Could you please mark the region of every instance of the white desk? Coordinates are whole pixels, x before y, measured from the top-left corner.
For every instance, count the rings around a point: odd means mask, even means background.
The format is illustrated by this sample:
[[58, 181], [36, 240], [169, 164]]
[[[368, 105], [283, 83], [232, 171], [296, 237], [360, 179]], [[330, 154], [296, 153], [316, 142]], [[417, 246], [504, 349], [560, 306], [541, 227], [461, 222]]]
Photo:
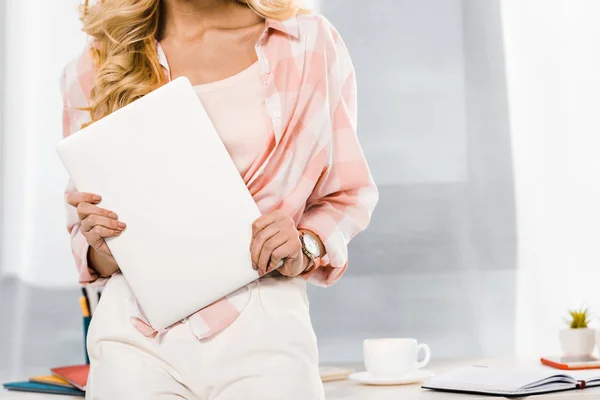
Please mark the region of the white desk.
[[[445, 393], [423, 390], [418, 385], [389, 387], [373, 387], [361, 386], [348, 382], [337, 383], [331, 382], [325, 385], [326, 399], [329, 400], [427, 400], [456, 400], [460, 399], [464, 400], [499, 399], [498, 397], [494, 397], [474, 395]], [[596, 388], [577, 392], [573, 391], [564, 392], [535, 396], [531, 396], [530, 399], [541, 400], [546, 399], [550, 400], [585, 399], [600, 399], [600, 389]]]
[[4, 389], [0, 389], [0, 399], [3, 400], [83, 400], [84, 398], [82, 397], [66, 396], [50, 394], [43, 394], [25, 393], [4, 391]]
[[[497, 397], [493, 397], [476, 395], [454, 394], [430, 391], [421, 389], [419, 384], [403, 386], [365, 386], [349, 381], [340, 381], [336, 382], [328, 382], [324, 384], [326, 396], [326, 400], [450, 400], [462, 400], [500, 399]], [[586, 389], [582, 391], [569, 391], [529, 397], [536, 400], [567, 400], [600, 399], [600, 387]], [[432, 362], [429, 369], [435, 372], [440, 373], [459, 366], [476, 364], [499, 365], [516, 364], [515, 360], [478, 360], [476, 361], [446, 362]], [[4, 391], [0, 388], [0, 400], [82, 400], [82, 397], [30, 394]], [[360, 370], [362, 366], [352, 366]]]
[[[446, 400], [458, 400], [503, 399], [496, 397], [476, 395], [444, 393], [421, 389], [420, 384], [401, 386], [364, 386], [351, 381], [325, 382], [326, 400]], [[505, 365], [528, 364], [511, 359], [504, 360], [477, 360], [446, 362], [432, 362], [427, 369], [436, 373], [440, 373], [460, 366], [469, 365]], [[569, 391], [528, 397], [537, 400], [593, 399], [600, 400], [600, 387], [596, 388], [589, 388], [582, 391]], [[363, 369], [362, 365], [352, 366], [358, 371]], [[530, 363], [537, 363], [536, 360]]]

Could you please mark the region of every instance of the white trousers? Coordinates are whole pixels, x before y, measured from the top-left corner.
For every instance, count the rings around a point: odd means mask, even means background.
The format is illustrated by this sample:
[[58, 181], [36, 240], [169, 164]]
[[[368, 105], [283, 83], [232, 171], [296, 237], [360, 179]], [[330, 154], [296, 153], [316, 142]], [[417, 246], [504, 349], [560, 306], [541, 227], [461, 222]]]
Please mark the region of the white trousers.
[[101, 400], [169, 400], [173, 399], [202, 400], [324, 400], [323, 388], [319, 377], [316, 339], [309, 317], [305, 280], [299, 278], [267, 278], [251, 285], [251, 301], [234, 323], [212, 338], [202, 341], [196, 338], [185, 323], [171, 328], [158, 342], [146, 338], [133, 327], [130, 321], [133, 295], [122, 275], [115, 275], [107, 284], [89, 329], [87, 345], [91, 363], [86, 399]]

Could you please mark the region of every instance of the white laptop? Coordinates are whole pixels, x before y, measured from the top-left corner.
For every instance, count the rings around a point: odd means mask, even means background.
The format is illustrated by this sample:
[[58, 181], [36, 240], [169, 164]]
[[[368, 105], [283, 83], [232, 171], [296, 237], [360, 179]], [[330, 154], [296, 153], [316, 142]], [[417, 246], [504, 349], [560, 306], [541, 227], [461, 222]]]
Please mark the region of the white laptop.
[[257, 279], [259, 275], [252, 268], [249, 249], [252, 222], [260, 216], [260, 212], [189, 81], [182, 76], [61, 141], [56, 150], [79, 191], [100, 194], [103, 199], [99, 206], [116, 212], [127, 227], [120, 237], [108, 239], [107, 243], [147, 318], [155, 329], [165, 328]]

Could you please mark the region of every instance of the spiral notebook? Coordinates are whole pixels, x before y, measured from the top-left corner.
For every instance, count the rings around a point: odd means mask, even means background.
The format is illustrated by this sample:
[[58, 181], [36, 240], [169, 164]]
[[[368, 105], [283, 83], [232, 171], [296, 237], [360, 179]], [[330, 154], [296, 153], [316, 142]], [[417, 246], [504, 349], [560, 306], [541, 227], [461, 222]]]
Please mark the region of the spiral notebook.
[[589, 370], [585, 371], [560, 371], [547, 367], [500, 368], [472, 366], [460, 368], [443, 374], [437, 375], [424, 383], [423, 388], [441, 391], [461, 393], [470, 393], [509, 397], [516, 397], [572, 390], [580, 390], [589, 387], [600, 386], [600, 371]]

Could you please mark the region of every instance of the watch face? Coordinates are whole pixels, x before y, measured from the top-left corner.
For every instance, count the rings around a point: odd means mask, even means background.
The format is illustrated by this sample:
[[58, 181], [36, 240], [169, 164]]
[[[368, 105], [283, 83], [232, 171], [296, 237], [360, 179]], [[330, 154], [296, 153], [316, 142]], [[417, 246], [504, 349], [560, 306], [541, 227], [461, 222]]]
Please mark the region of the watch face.
[[309, 253], [315, 257], [318, 257], [320, 252], [319, 246], [316, 240], [311, 236], [307, 234], [302, 235], [304, 245], [306, 249]]

